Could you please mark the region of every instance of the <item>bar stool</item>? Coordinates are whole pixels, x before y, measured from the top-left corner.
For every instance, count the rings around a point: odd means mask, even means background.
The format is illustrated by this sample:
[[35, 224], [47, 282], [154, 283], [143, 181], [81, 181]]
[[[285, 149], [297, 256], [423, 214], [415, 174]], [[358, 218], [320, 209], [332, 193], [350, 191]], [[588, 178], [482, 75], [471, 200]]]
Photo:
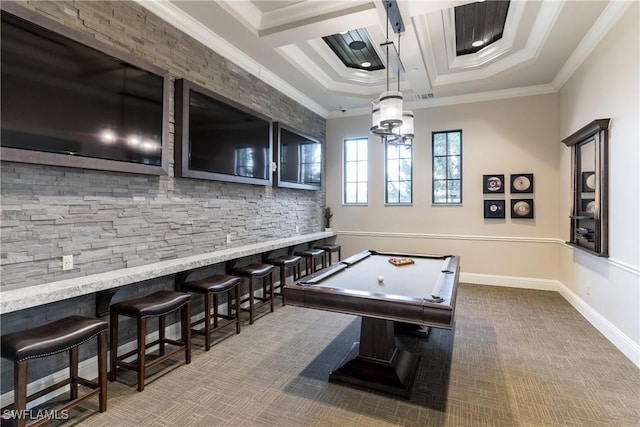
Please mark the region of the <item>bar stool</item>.
[[341, 261], [341, 245], [333, 244], [325, 244], [317, 247], [318, 249], [322, 249], [325, 253], [325, 264], [328, 268], [332, 263], [332, 253], [337, 252], [338, 254], [338, 261]]
[[305, 274], [308, 275], [314, 273], [316, 269], [318, 262], [322, 265], [322, 269], [326, 267], [325, 263], [324, 250], [320, 249], [312, 248], [296, 252], [295, 251], [295, 255], [301, 256], [305, 261]]
[[[98, 319], [80, 316], [70, 316], [35, 328], [3, 335], [0, 340], [1, 356], [13, 362], [14, 366], [14, 400], [13, 407], [18, 417], [15, 421], [15, 425], [22, 427], [26, 426], [26, 404], [31, 401], [70, 384], [70, 401], [58, 411], [66, 411], [78, 405], [85, 400], [97, 395], [99, 400], [99, 411], [104, 412], [107, 408], [107, 322]], [[27, 396], [27, 360], [44, 357], [69, 350], [69, 359], [70, 377], [52, 385], [34, 394]], [[78, 354], [79, 346], [97, 336], [98, 378], [94, 381], [79, 377], [78, 370], [79, 358]], [[45, 411], [45, 416], [29, 426], [38, 426], [46, 422], [56, 411]], [[79, 384], [94, 390], [81, 397], [77, 397]]]
[[[288, 267], [292, 269], [293, 281], [301, 279], [301, 257], [296, 255], [283, 255], [276, 258], [268, 259], [264, 262], [279, 267], [280, 271], [280, 280], [278, 286], [274, 286], [274, 295], [282, 295], [282, 305], [285, 307], [286, 303], [283, 291], [283, 287], [286, 283], [287, 271]], [[280, 292], [276, 294], [275, 289], [280, 288]]]
[[[195, 293], [203, 296], [204, 300], [204, 318], [191, 323], [191, 331], [193, 334], [204, 335], [205, 345], [205, 350], [208, 351], [211, 346], [211, 335], [215, 332], [220, 330], [232, 324], [236, 324], [236, 334], [240, 334], [240, 285], [243, 278], [221, 274], [216, 274], [203, 279], [185, 282], [182, 286], [182, 290], [188, 292]], [[219, 296], [226, 293], [227, 297], [227, 315], [219, 313]], [[204, 329], [194, 329], [193, 327], [204, 322]], [[232, 301], [234, 302], [232, 311]]]
[[[274, 285], [273, 272], [274, 266], [267, 264], [252, 264], [242, 267], [236, 267], [231, 270], [231, 274], [243, 277], [248, 279], [249, 289], [249, 297], [240, 301], [241, 304], [249, 301], [249, 309], [242, 308], [240, 310], [249, 311], [249, 323], [253, 324], [255, 316], [255, 310], [268, 303], [270, 304], [270, 312], [274, 312], [274, 292], [273, 283]], [[262, 296], [255, 296], [255, 279], [262, 279], [263, 289]], [[256, 306], [254, 299], [260, 301]], [[268, 284], [269, 292], [267, 295], [267, 285]]]
[[[121, 302], [111, 305], [110, 310], [111, 366], [109, 376], [110, 381], [116, 381], [116, 370], [118, 366], [137, 371], [137, 391], [144, 391], [146, 369], [153, 367], [181, 352], [185, 351], [185, 361], [188, 365], [191, 360], [191, 350], [190, 327], [191, 297], [188, 293], [166, 290], [161, 290], [146, 296]], [[137, 322], [137, 349], [120, 356], [117, 355], [118, 347], [118, 315], [135, 318]], [[166, 321], [166, 315], [181, 309], [181, 340], [173, 340], [165, 337]], [[153, 317], [159, 317], [159, 339], [146, 345], [146, 320]], [[146, 362], [146, 349], [155, 345], [159, 343], [159, 357], [151, 362]], [[171, 344], [179, 348], [165, 354], [165, 344]], [[127, 362], [123, 360], [137, 353], [137, 360], [133, 362]]]

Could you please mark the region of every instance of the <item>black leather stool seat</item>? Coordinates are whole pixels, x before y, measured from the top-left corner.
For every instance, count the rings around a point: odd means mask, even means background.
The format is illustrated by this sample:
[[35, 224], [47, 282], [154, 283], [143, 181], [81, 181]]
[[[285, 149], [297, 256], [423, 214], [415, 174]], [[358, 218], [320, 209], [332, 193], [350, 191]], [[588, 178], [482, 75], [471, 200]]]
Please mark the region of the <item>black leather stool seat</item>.
[[322, 268], [326, 267], [325, 266], [324, 250], [315, 248], [310, 248], [312, 249], [308, 249], [295, 252], [295, 254], [300, 256], [305, 259], [305, 269], [306, 275], [312, 274], [316, 271], [317, 259], [321, 261]]
[[66, 351], [91, 339], [101, 332], [108, 330], [108, 322], [97, 319], [80, 316], [70, 316], [33, 329], [11, 333], [1, 337], [1, 356], [12, 361], [19, 361], [42, 357]]
[[[302, 257], [297, 255], [284, 255], [268, 259], [265, 262], [272, 265], [280, 267], [280, 280], [278, 286], [274, 286], [274, 295], [282, 295], [282, 306], [287, 305], [281, 288], [286, 284], [286, 279], [287, 275], [286, 272], [287, 268], [293, 268], [293, 280], [300, 279], [301, 275], [300, 265], [301, 263]], [[278, 294], [275, 290], [279, 288], [281, 290]]]
[[260, 278], [268, 275], [273, 270], [273, 266], [268, 264], [253, 264], [245, 266], [233, 268], [233, 274], [238, 274], [246, 277], [251, 276]]
[[288, 267], [294, 266], [300, 263], [302, 259], [299, 255], [283, 255], [272, 259], [268, 259], [266, 262], [273, 265], [277, 266], [281, 266]]
[[239, 277], [221, 274], [216, 274], [203, 279], [185, 282], [182, 286], [182, 290], [193, 292], [207, 293], [212, 292], [220, 293], [228, 291], [234, 288], [243, 280]]
[[[153, 367], [182, 351], [185, 353], [185, 363], [189, 364], [191, 360], [191, 342], [190, 335], [191, 313], [191, 297], [188, 293], [166, 290], [161, 290], [146, 296], [119, 302], [110, 306], [111, 366], [109, 377], [110, 381], [115, 381], [118, 366], [137, 371], [137, 391], [144, 391], [146, 369]], [[137, 323], [137, 348], [122, 355], [118, 356], [118, 337], [119, 315], [135, 318]], [[165, 316], [178, 310], [181, 312], [181, 336], [179, 340], [165, 338], [166, 320]], [[159, 326], [158, 333], [158, 339], [150, 343], [146, 344], [147, 317], [158, 317]], [[151, 362], [146, 361], [146, 348], [159, 344], [159, 356]], [[165, 353], [166, 343], [176, 347], [172, 352]], [[132, 355], [137, 355], [137, 359], [132, 362], [124, 361]]]
[[110, 311], [131, 317], [153, 317], [165, 315], [178, 309], [190, 301], [190, 295], [185, 293], [167, 290], [161, 290], [147, 296], [121, 302], [111, 305]]
[[[241, 303], [249, 301], [249, 309], [242, 308], [242, 310], [248, 311], [250, 324], [253, 324], [255, 317], [255, 310], [268, 303], [270, 304], [270, 312], [274, 312], [274, 280], [272, 275], [274, 267], [273, 265], [256, 263], [245, 266], [237, 267], [233, 268], [230, 273], [236, 275], [244, 277], [248, 279], [249, 289], [249, 294], [248, 298], [242, 300]], [[263, 290], [262, 296], [255, 296], [255, 286], [254, 279], [262, 278]], [[261, 301], [255, 305], [255, 300]], [[267, 292], [267, 286], [269, 289]]]
[[[182, 290], [189, 292], [200, 294], [204, 296], [204, 318], [191, 323], [192, 331], [193, 334], [204, 335], [205, 341], [205, 350], [208, 351], [211, 346], [211, 334], [231, 324], [236, 324], [236, 334], [240, 334], [240, 286], [242, 278], [234, 276], [222, 274], [216, 274], [202, 279], [185, 282], [182, 286]], [[227, 315], [218, 313], [219, 295], [227, 293]], [[200, 329], [193, 329], [193, 326], [199, 325], [200, 323], [204, 323], [204, 328]], [[219, 323], [220, 318], [224, 321]]]
[[[64, 406], [56, 411], [66, 411], [77, 406], [86, 400], [97, 395], [99, 399], [99, 411], [104, 412], [107, 408], [107, 337], [108, 323], [99, 319], [74, 315], [27, 330], [6, 334], [0, 338], [1, 356], [14, 362], [14, 402], [12, 406], [18, 416], [13, 420], [15, 426], [24, 427], [27, 420], [26, 403], [51, 393], [65, 386], [69, 386], [70, 399]], [[27, 368], [28, 360], [65, 352], [69, 350], [69, 377], [28, 396], [27, 391]], [[90, 380], [79, 376], [79, 346], [90, 340], [97, 336], [98, 381]], [[89, 387], [92, 391], [78, 397], [78, 385]], [[30, 426], [38, 426], [50, 420], [45, 416], [30, 424]]]
[[335, 244], [325, 244], [323, 245], [317, 246], [317, 249], [322, 249], [325, 253], [325, 263], [327, 267], [331, 265], [332, 263], [332, 253], [337, 252], [338, 254], [338, 259], [340, 262], [341, 258], [341, 245]]

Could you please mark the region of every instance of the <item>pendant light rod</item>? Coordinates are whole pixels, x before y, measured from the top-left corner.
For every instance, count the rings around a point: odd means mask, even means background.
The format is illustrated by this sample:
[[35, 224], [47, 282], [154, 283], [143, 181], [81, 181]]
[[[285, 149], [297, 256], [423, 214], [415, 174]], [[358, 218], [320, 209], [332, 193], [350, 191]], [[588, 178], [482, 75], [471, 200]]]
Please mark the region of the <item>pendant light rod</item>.
[[[403, 144], [411, 144], [413, 139], [413, 112], [403, 110], [403, 95], [400, 91], [400, 74], [404, 71], [399, 53], [400, 43], [400, 35], [404, 30], [404, 25], [401, 18], [396, 0], [383, 0], [386, 16], [386, 42], [381, 46], [386, 49], [386, 91], [372, 101], [372, 123], [371, 132], [381, 137], [382, 143]], [[397, 74], [397, 91], [390, 91], [391, 66], [390, 49], [393, 48], [394, 60], [394, 74]], [[389, 28], [392, 24], [394, 32], [398, 34], [398, 48], [389, 39]]]
[[390, 77], [389, 73], [390, 69], [389, 64], [389, 22], [390, 24], [389, 17], [389, 10], [390, 6], [391, 5], [387, 4], [386, 11], [386, 90], [388, 93], [389, 89], [389, 85]]

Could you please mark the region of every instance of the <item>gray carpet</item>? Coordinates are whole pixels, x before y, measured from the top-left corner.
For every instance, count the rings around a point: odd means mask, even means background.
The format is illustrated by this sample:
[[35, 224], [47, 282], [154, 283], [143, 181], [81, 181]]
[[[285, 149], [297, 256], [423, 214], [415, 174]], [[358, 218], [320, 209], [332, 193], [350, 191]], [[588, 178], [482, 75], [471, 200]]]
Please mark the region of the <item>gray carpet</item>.
[[402, 346], [422, 355], [411, 400], [394, 398], [327, 382], [329, 371], [339, 363], [359, 334], [359, 317], [288, 306], [278, 308], [250, 325], [245, 325], [240, 335], [230, 337], [204, 352], [201, 338], [195, 338], [192, 364], [184, 365], [180, 359], [154, 370], [142, 394], [135, 391], [135, 374], [124, 372], [115, 383], [109, 383], [108, 410], [102, 414], [94, 412], [98, 404], [92, 401], [71, 413], [72, 419], [59, 425], [110, 426], [363, 426], [640, 426], [640, 371], [565, 301], [558, 293], [552, 292], [461, 284], [459, 288], [455, 331], [432, 330], [427, 339], [402, 334], [398, 339]]

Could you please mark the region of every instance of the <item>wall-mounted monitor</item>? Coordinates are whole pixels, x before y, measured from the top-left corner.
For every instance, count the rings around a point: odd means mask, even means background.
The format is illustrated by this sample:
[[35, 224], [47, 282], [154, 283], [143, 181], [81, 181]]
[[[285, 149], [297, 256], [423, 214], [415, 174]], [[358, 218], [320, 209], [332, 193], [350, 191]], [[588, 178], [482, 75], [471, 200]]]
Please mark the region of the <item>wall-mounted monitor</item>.
[[169, 78], [166, 72], [130, 54], [115, 49], [86, 34], [71, 29], [10, 2], [2, 2], [1, 49], [1, 157], [3, 161], [10, 161], [160, 175], [166, 174], [168, 167], [167, 151], [169, 87]]
[[308, 136], [281, 123], [276, 123], [274, 127], [274, 133], [277, 146], [276, 161], [278, 165], [276, 175], [276, 185], [280, 187], [311, 190], [320, 190], [322, 183], [322, 144], [318, 139]]
[[263, 185], [272, 185], [271, 161], [272, 154], [272, 123], [269, 118], [247, 108], [207, 89], [180, 78], [175, 84], [176, 120], [175, 164], [176, 176], [183, 177]]

